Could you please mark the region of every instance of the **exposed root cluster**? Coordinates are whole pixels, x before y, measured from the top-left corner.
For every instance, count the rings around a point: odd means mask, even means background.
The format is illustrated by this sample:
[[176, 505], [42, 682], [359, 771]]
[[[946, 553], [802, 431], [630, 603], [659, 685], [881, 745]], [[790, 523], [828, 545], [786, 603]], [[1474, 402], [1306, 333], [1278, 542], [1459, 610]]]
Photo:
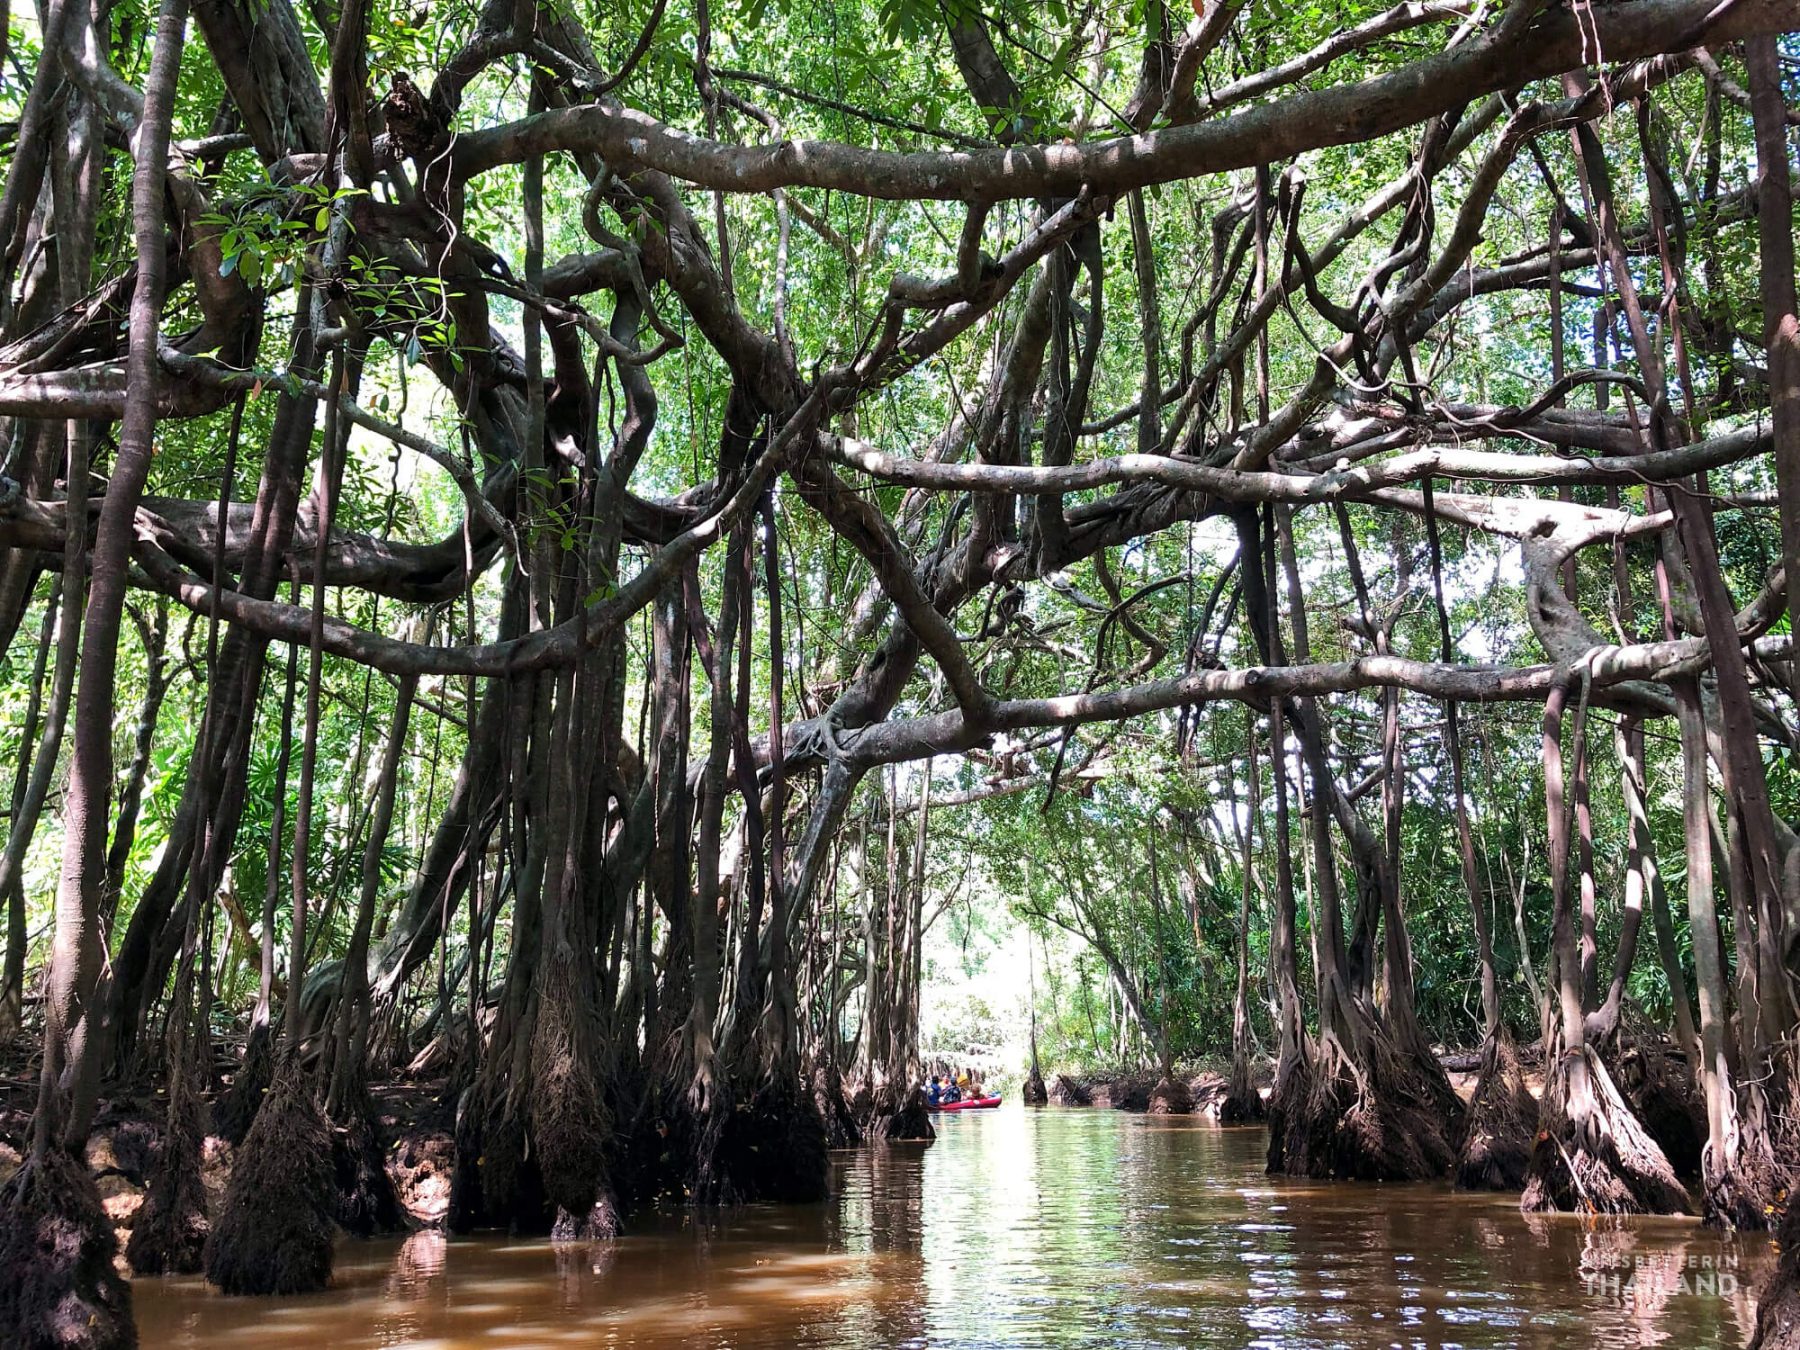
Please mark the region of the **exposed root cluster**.
[[1511, 1034], [1503, 1030], [1486, 1038], [1455, 1171], [1456, 1186], [1467, 1190], [1518, 1191], [1524, 1187], [1530, 1161], [1539, 1108], [1529, 1091]]
[[274, 1074], [273, 1037], [266, 1022], [253, 1026], [246, 1045], [244, 1058], [227, 1089], [214, 1106], [213, 1121], [215, 1132], [235, 1146], [242, 1144], [249, 1131]]
[[607, 1157], [613, 1130], [594, 1063], [593, 1036], [586, 1024], [569, 958], [553, 956], [547, 968], [533, 1037], [530, 1103], [530, 1135], [546, 1198], [554, 1208], [585, 1216], [610, 1189]]
[[813, 1096], [825, 1128], [828, 1147], [832, 1150], [854, 1148], [862, 1142], [864, 1133], [844, 1089], [841, 1076], [833, 1069], [821, 1064], [813, 1073]]
[[220, 1213], [206, 1246], [205, 1267], [208, 1280], [226, 1293], [255, 1295], [308, 1293], [326, 1287], [330, 1280], [337, 1199], [330, 1126], [295, 1055], [282, 1065], [237, 1156]]
[[202, 1269], [210, 1225], [202, 1173], [204, 1134], [201, 1107], [191, 1066], [177, 1066], [170, 1083], [168, 1115], [159, 1157], [151, 1176], [145, 1200], [136, 1216], [127, 1245], [127, 1258], [135, 1274], [196, 1273]]
[[1660, 1147], [1634, 1117], [1596, 1054], [1590, 1048], [1564, 1054], [1549, 1067], [1522, 1205], [1526, 1211], [1567, 1211], [1614, 1214], [1651, 1213], [1690, 1214], [1691, 1202]]
[[402, 1231], [409, 1225], [386, 1167], [386, 1153], [379, 1129], [375, 1106], [365, 1086], [359, 1084], [340, 1108], [332, 1132], [332, 1155], [337, 1194], [337, 1222], [347, 1231], [360, 1237]]
[[730, 1198], [750, 1202], [802, 1203], [823, 1200], [828, 1194], [828, 1152], [824, 1122], [810, 1093], [802, 1090], [799, 1081], [777, 1078], [765, 1083], [748, 1101], [739, 1102], [728, 1115], [719, 1139], [718, 1162]]
[[1633, 1114], [1662, 1149], [1678, 1177], [1699, 1178], [1708, 1130], [1704, 1094], [1693, 1068], [1684, 1058], [1666, 1052], [1660, 1035], [1651, 1028], [1635, 1024], [1618, 1036], [1614, 1053], [1604, 1056], [1607, 1067]]
[[1457, 1159], [1450, 1131], [1456, 1122], [1446, 1120], [1421, 1072], [1405, 1060], [1372, 1022], [1365, 1029], [1365, 1053], [1361, 1064], [1335, 1035], [1320, 1039], [1304, 1093], [1293, 1092], [1283, 1104], [1281, 1169], [1289, 1174], [1326, 1179], [1405, 1181], [1443, 1176]]
[[1163, 1076], [1156, 1084], [1150, 1093], [1146, 1108], [1149, 1114], [1190, 1114], [1194, 1108], [1194, 1099], [1187, 1083], [1171, 1076]]
[[875, 1094], [876, 1105], [871, 1114], [868, 1131], [873, 1136], [893, 1142], [907, 1141], [926, 1142], [935, 1139], [936, 1133], [923, 1091], [915, 1086], [902, 1097], [896, 1099], [896, 1094], [884, 1092]]
[[87, 1167], [60, 1149], [52, 1148], [45, 1155], [29, 1157], [0, 1190], [0, 1343], [12, 1350], [129, 1350], [137, 1345], [128, 1284], [115, 1268], [116, 1238]]

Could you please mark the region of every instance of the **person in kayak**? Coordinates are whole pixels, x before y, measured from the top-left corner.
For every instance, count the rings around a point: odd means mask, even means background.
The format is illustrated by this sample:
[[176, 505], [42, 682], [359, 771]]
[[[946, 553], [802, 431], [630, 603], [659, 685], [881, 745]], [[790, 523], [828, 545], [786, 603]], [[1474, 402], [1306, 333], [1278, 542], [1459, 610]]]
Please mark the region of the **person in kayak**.
[[943, 1098], [942, 1094], [943, 1090], [938, 1076], [933, 1074], [926, 1092], [928, 1104], [935, 1106], [941, 1104]]

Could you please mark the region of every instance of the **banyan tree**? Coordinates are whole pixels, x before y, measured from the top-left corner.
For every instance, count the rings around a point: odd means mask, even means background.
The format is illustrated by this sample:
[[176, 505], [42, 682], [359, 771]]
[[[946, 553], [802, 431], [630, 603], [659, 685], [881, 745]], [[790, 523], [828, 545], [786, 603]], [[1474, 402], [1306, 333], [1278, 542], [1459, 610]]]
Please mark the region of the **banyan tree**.
[[[1525, 1205], [1774, 1225], [1800, 1158], [1800, 793], [1791, 593], [1800, 547], [1800, 347], [1794, 269], [1795, 11], [1785, 0], [1418, 0], [1309, 9], [1260, 3], [767, 3], [307, 0], [39, 0], [0, 25], [0, 644], [13, 772], [0, 884], [7, 917], [0, 1031], [29, 1045], [40, 1087], [21, 1163], [0, 1192], [0, 1340], [19, 1346], [131, 1345], [130, 1297], [83, 1153], [101, 1101], [156, 1087], [162, 1141], [131, 1267], [199, 1271], [228, 1294], [308, 1291], [329, 1281], [333, 1235], [401, 1226], [370, 1088], [402, 1068], [441, 1080], [457, 1148], [450, 1225], [610, 1235], [640, 1206], [820, 1198], [829, 1146], [922, 1134], [918, 989], [937, 821], [965, 804], [1032, 801], [1007, 839], [1025, 918], [1077, 932], [1104, 960], [1162, 1077], [1174, 1075], [1180, 1018], [1219, 1008], [1236, 1116], [1262, 1114], [1248, 1065], [1267, 1031], [1271, 1171], [1345, 1180], [1438, 1178], [1523, 1192]], [[1480, 1077], [1466, 1105], [1436, 1053], [1448, 1003], [1427, 972], [1454, 965], [1477, 990]], [[198, 1172], [209, 1131], [235, 1145], [225, 1203], [210, 1215]], [[1542, 1097], [1525, 1089], [1518, 1043], [1542, 1043]], [[1449, 841], [1433, 871], [1413, 840]]]

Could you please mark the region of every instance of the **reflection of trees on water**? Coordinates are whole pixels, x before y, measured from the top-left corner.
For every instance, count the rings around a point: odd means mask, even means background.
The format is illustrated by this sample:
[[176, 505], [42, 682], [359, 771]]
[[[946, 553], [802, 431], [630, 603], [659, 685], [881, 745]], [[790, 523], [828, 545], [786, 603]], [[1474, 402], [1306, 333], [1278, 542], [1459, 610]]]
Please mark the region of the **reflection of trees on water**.
[[[259, 1345], [493, 1344], [500, 1333], [600, 1344], [862, 1347], [1032, 1344], [1049, 1347], [1356, 1347], [1454, 1343], [1472, 1350], [1740, 1346], [1748, 1335], [1752, 1290], [1767, 1268], [1760, 1244], [1734, 1242], [1695, 1225], [1520, 1215], [1513, 1198], [1458, 1194], [1436, 1186], [1317, 1183], [1262, 1175], [1262, 1135], [1092, 1111], [953, 1123], [934, 1147], [875, 1146], [839, 1164], [836, 1199], [818, 1206], [666, 1211], [637, 1216], [627, 1237], [611, 1243], [453, 1242], [427, 1231], [396, 1245], [356, 1244], [344, 1250], [332, 1294], [269, 1322], [266, 1312], [171, 1285], [141, 1286], [147, 1344]], [[1738, 1296], [1698, 1296], [1670, 1287], [1693, 1259], [1737, 1257]], [[1635, 1272], [1640, 1257], [1664, 1263], [1626, 1300], [1584, 1283], [1584, 1277]]]

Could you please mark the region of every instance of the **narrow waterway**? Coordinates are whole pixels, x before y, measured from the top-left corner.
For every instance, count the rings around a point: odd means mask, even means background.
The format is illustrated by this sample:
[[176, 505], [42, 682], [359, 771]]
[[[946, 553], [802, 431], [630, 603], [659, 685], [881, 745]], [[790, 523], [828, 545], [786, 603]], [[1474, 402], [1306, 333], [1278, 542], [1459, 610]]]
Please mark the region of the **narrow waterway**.
[[1106, 1111], [1028, 1111], [1013, 1105], [947, 1120], [934, 1146], [875, 1148], [837, 1158], [835, 1200], [812, 1208], [752, 1208], [705, 1220], [685, 1213], [638, 1217], [628, 1238], [595, 1246], [418, 1235], [403, 1241], [347, 1243], [340, 1251], [334, 1287], [323, 1295], [281, 1300], [225, 1300], [196, 1279], [138, 1280], [134, 1292], [143, 1346], [241, 1350], [613, 1346], [648, 1347], [1519, 1347], [1741, 1347], [1753, 1322], [1752, 1291], [1773, 1261], [1766, 1240], [1729, 1240], [1689, 1222], [1644, 1219], [1621, 1225], [1521, 1216], [1515, 1198], [1466, 1196], [1442, 1187], [1302, 1183], [1263, 1176], [1264, 1133]]

